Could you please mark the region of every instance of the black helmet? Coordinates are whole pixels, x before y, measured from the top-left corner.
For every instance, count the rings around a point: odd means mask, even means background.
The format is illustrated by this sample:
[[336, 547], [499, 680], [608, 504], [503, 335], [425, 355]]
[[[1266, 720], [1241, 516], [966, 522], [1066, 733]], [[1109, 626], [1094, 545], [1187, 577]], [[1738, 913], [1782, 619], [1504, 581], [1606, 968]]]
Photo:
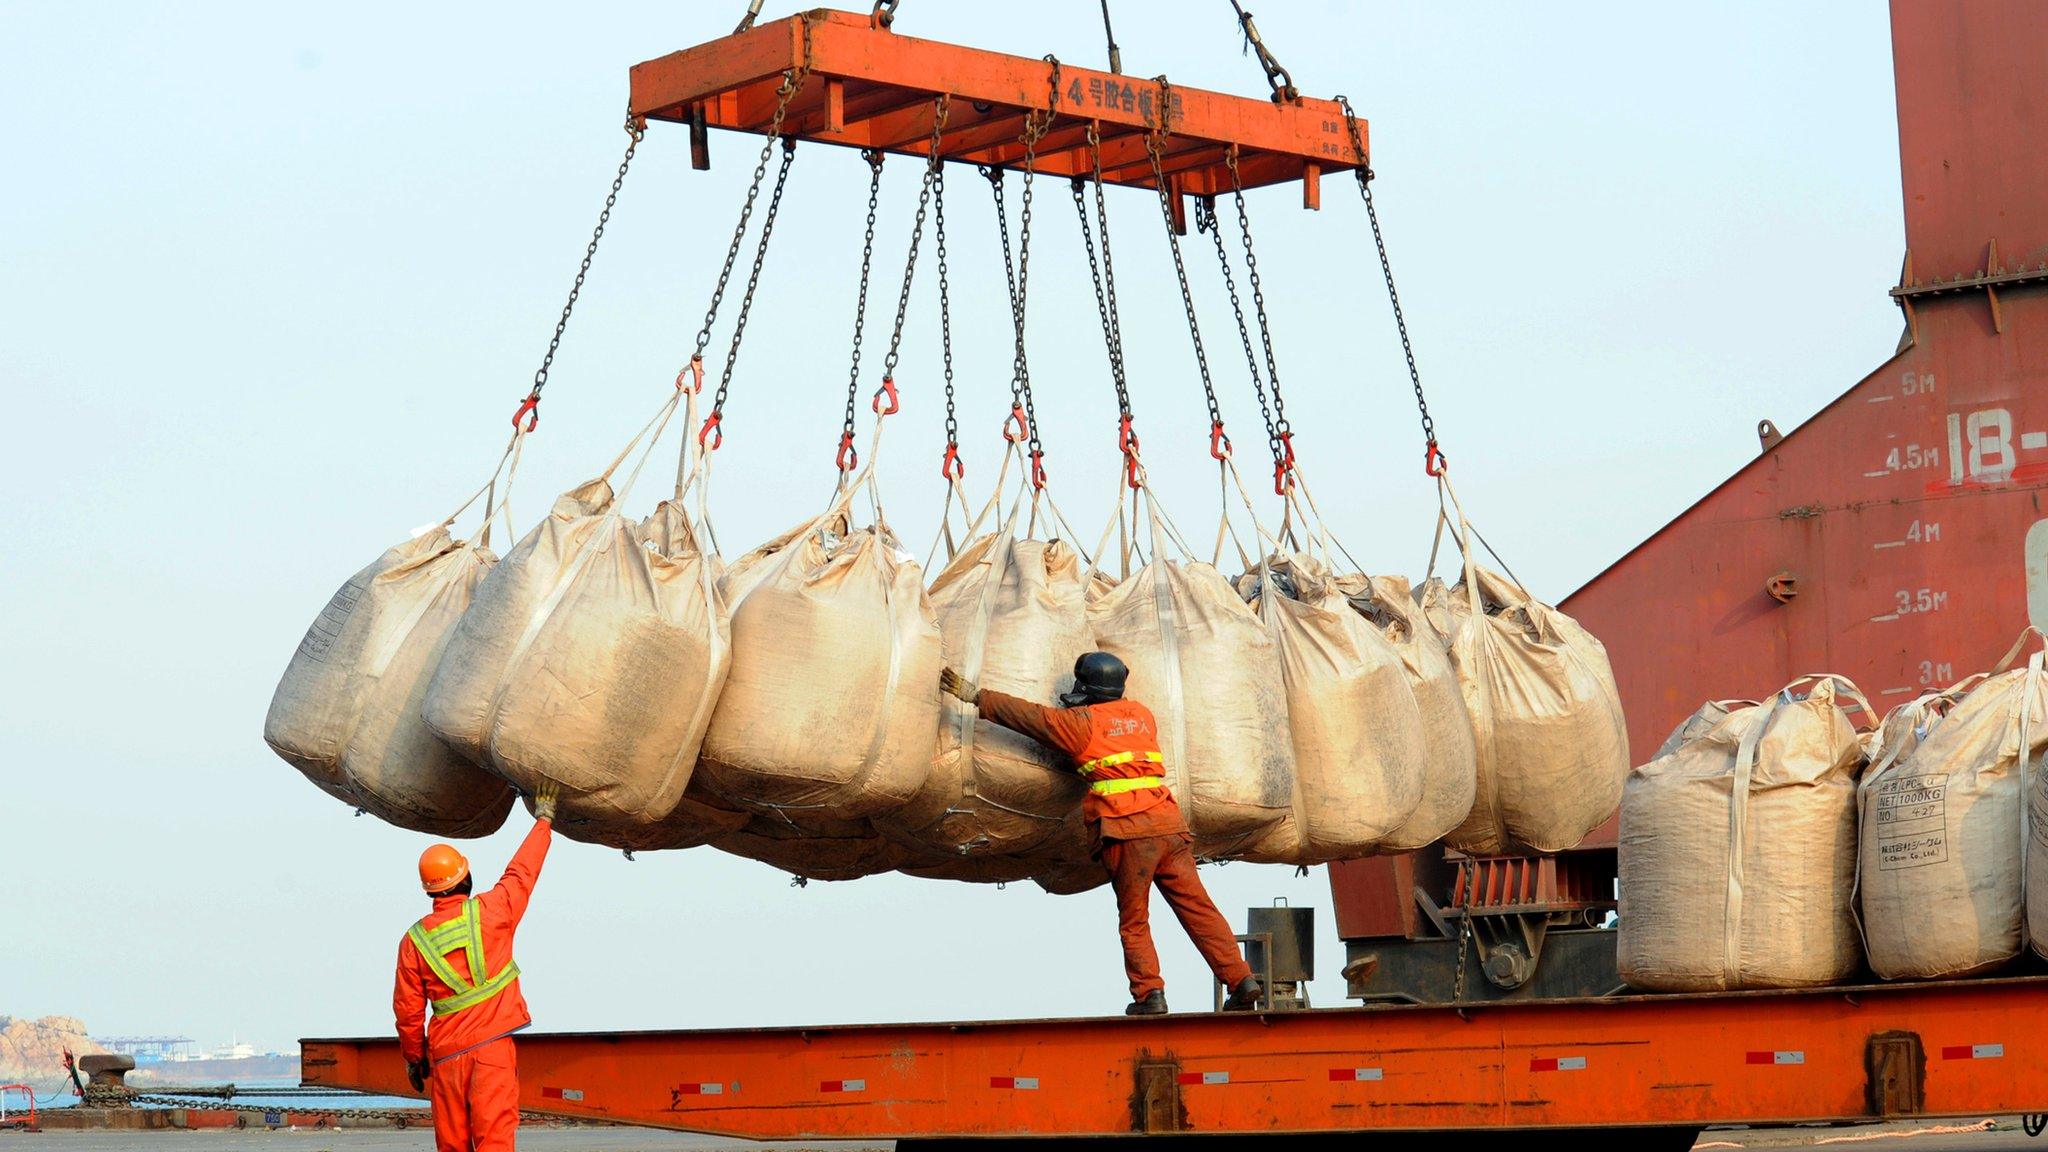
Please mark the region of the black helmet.
[[1069, 707], [1116, 700], [1122, 698], [1128, 676], [1128, 668], [1119, 658], [1107, 652], [1095, 651], [1084, 654], [1077, 659], [1074, 669], [1075, 691], [1061, 695], [1061, 702]]

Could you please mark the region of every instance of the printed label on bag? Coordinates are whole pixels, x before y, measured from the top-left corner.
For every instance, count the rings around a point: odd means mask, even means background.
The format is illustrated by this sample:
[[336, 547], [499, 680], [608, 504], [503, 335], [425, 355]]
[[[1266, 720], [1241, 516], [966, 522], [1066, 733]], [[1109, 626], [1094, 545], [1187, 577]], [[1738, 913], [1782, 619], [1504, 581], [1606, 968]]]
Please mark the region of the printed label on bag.
[[1907, 776], [1880, 784], [1876, 800], [1877, 846], [1881, 870], [1898, 870], [1946, 862], [1948, 858], [1945, 798], [1948, 776], [1944, 774]]
[[351, 614], [367, 588], [368, 580], [359, 574], [336, 592], [307, 631], [299, 647], [299, 653], [311, 660], [324, 663]]

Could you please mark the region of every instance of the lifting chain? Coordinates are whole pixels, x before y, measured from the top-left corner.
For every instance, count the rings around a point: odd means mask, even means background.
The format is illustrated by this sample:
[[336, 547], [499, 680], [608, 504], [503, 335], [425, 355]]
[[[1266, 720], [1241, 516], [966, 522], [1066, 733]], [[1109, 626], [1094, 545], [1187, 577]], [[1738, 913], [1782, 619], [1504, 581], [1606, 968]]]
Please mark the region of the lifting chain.
[[900, 362], [900, 351], [918, 255], [935, 183], [943, 167], [942, 138], [949, 107], [949, 96], [941, 93], [934, 102], [934, 121], [930, 141], [930, 152], [918, 199], [903, 279], [895, 314], [889, 346], [885, 355], [883, 383], [874, 400], [873, 409], [879, 417], [894, 414], [900, 407], [893, 373]]
[[[1074, 177], [1071, 188], [1090, 269], [1093, 289], [1103, 330], [1119, 412], [1118, 448], [1124, 459], [1126, 484], [1135, 490], [1140, 485], [1139, 438], [1134, 427], [1120, 327], [1120, 315], [1116, 295], [1112, 252], [1103, 188], [1099, 131], [1094, 123], [1089, 124], [1086, 137], [1090, 150], [1096, 226], [1091, 230], [1080, 177]], [[1098, 265], [1095, 233], [1100, 232], [1101, 251]]]
[[1009, 233], [1005, 188], [1006, 173], [1003, 169], [984, 166], [979, 170], [990, 181], [1004, 263], [1013, 327], [1012, 409], [1004, 427], [1004, 439], [1009, 442], [1027, 444], [1027, 452], [1039, 451], [1035, 407], [1029, 382], [1024, 340], [1025, 322], [1023, 299], [1019, 286], [1023, 274], [1027, 272], [1031, 217], [1031, 185], [1027, 174], [1020, 217], [1021, 229], [1019, 252], [1024, 258], [1022, 271], [1013, 257]]
[[948, 272], [948, 256], [944, 209], [945, 179], [944, 167], [941, 163], [934, 175], [932, 185], [936, 267], [945, 403], [946, 448], [942, 460], [942, 476], [950, 481], [964, 478], [964, 466], [958, 451], [958, 425], [955, 395], [955, 374], [950, 323], [950, 296]]
[[1272, 100], [1276, 103], [1298, 103], [1300, 95], [1287, 70], [1280, 64], [1264, 43], [1253, 21], [1252, 15], [1245, 10], [1239, 0], [1231, 0], [1244, 36], [1245, 47], [1255, 52], [1272, 90]]
[[858, 452], [854, 445], [856, 404], [859, 385], [859, 373], [879, 195], [884, 156], [879, 149], [866, 149], [861, 153], [871, 170], [856, 312], [850, 359], [849, 388], [836, 458], [837, 466], [842, 473], [852, 472], [858, 465]]
[[1212, 457], [1220, 461], [1228, 459], [1231, 453], [1230, 440], [1224, 428], [1180, 246], [1174, 225], [1173, 198], [1175, 194], [1163, 166], [1164, 140], [1171, 130], [1170, 117], [1172, 94], [1170, 82], [1162, 75], [1154, 78], [1160, 89], [1156, 104], [1159, 110], [1159, 121], [1147, 135], [1146, 148], [1158, 193], [1163, 220], [1211, 422], [1210, 449]]
[[1278, 436], [1255, 346], [1245, 317], [1245, 313], [1214, 206], [1213, 197], [1197, 198], [1195, 205], [1195, 224], [1197, 231], [1208, 233], [1212, 237], [1221, 274], [1229, 299], [1247, 364], [1248, 374], [1255, 392], [1277, 466], [1282, 458]]
[[[1234, 144], [1226, 154], [1226, 165], [1229, 172], [1247, 273], [1247, 280], [1251, 289], [1268, 382], [1272, 395], [1273, 412], [1267, 423], [1269, 443], [1275, 462], [1275, 493], [1283, 496], [1292, 488], [1295, 459], [1290, 422], [1286, 414], [1271, 332], [1244, 194], [1239, 164], [1239, 150]], [[1216, 239], [1221, 243], [1220, 228]]]
[[1037, 145], [1053, 123], [1060, 98], [1061, 63], [1048, 53], [1048, 105], [1043, 112], [1026, 111], [1020, 141], [1023, 148], [1023, 177], [1016, 256], [1013, 267], [1009, 238], [1002, 168], [982, 167], [981, 172], [990, 180], [1003, 252], [1013, 320], [1013, 346], [1012, 411], [1005, 424], [1004, 436], [1007, 441], [1024, 444], [1033, 489], [1043, 490], [1047, 479], [1043, 463], [1044, 455], [1029, 374], [1026, 335], [1028, 303], [1028, 279]]
[[515, 428], [525, 419], [528, 433], [537, 428], [539, 403], [568, 324], [638, 146], [644, 138], [646, 127], [644, 118], [629, 114], [624, 125], [629, 141], [587, 246], [561, 314], [533, 380], [529, 394], [516, 409], [511, 421]]
[[[693, 349], [691, 364], [701, 381], [703, 354], [708, 344], [771, 157], [792, 101], [808, 80], [813, 64], [812, 21], [808, 15], [801, 18], [804, 56], [799, 66], [785, 72], [777, 91], [777, 103], [765, 130], [766, 139], [752, 174], [745, 200]], [[737, 316], [731, 342], [711, 408], [698, 433], [699, 445], [714, 450], [722, 443], [722, 416], [738, 354], [795, 152], [794, 138], [782, 139], [783, 153]], [[739, 30], [744, 30], [758, 11], [757, 4]]]
[[1352, 107], [1345, 96], [1339, 95], [1334, 98], [1342, 110], [1351, 143], [1360, 162], [1354, 173], [1365, 205], [1380, 261], [1387, 290], [1419, 411], [1425, 442], [1425, 469], [1430, 476], [1441, 476], [1447, 468], [1447, 458], [1439, 447], [1433, 422], [1426, 400], [1373, 198], [1371, 182], [1374, 177]]
[[[874, 394], [874, 416], [891, 416], [903, 407], [895, 386], [895, 368], [903, 357], [903, 320], [909, 316], [909, 288], [918, 276], [918, 246], [924, 242], [924, 224], [932, 206], [932, 185], [946, 162], [940, 143], [946, 132], [946, 112], [951, 100], [941, 91], [932, 103], [932, 153], [924, 165], [924, 182], [918, 191], [918, 214], [909, 231], [909, 254], [903, 255], [903, 290], [898, 293], [894, 327], [889, 330], [889, 353], [883, 357], [883, 384]], [[874, 231], [874, 207], [871, 196], [868, 205], [868, 233]], [[854, 355], [858, 356], [860, 337], [857, 329], [854, 333]], [[881, 163], [873, 168], [881, 173]]]

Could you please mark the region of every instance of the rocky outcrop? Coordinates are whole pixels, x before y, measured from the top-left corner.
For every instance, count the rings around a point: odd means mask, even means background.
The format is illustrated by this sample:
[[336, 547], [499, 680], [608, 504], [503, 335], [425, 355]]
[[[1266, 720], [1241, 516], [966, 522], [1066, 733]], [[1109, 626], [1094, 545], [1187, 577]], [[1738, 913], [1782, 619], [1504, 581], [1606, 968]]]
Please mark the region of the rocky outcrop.
[[0, 1015], [0, 1079], [45, 1080], [63, 1075], [63, 1053], [67, 1050], [78, 1056], [102, 1053], [107, 1050], [90, 1039], [82, 1021], [72, 1017], [50, 1016], [35, 1020]]

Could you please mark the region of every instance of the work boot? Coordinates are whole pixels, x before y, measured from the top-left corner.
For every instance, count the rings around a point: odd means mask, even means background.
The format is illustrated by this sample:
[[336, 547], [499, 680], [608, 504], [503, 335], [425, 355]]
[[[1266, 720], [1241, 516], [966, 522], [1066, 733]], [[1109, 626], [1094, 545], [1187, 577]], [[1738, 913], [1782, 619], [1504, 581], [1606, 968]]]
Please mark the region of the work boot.
[[1163, 1015], [1169, 1013], [1163, 990], [1155, 989], [1141, 999], [1135, 1001], [1126, 1007], [1125, 1012], [1126, 1016], [1144, 1016]]
[[1225, 1012], [1250, 1011], [1257, 1008], [1263, 996], [1263, 989], [1256, 976], [1249, 975], [1233, 987], [1223, 1006]]

